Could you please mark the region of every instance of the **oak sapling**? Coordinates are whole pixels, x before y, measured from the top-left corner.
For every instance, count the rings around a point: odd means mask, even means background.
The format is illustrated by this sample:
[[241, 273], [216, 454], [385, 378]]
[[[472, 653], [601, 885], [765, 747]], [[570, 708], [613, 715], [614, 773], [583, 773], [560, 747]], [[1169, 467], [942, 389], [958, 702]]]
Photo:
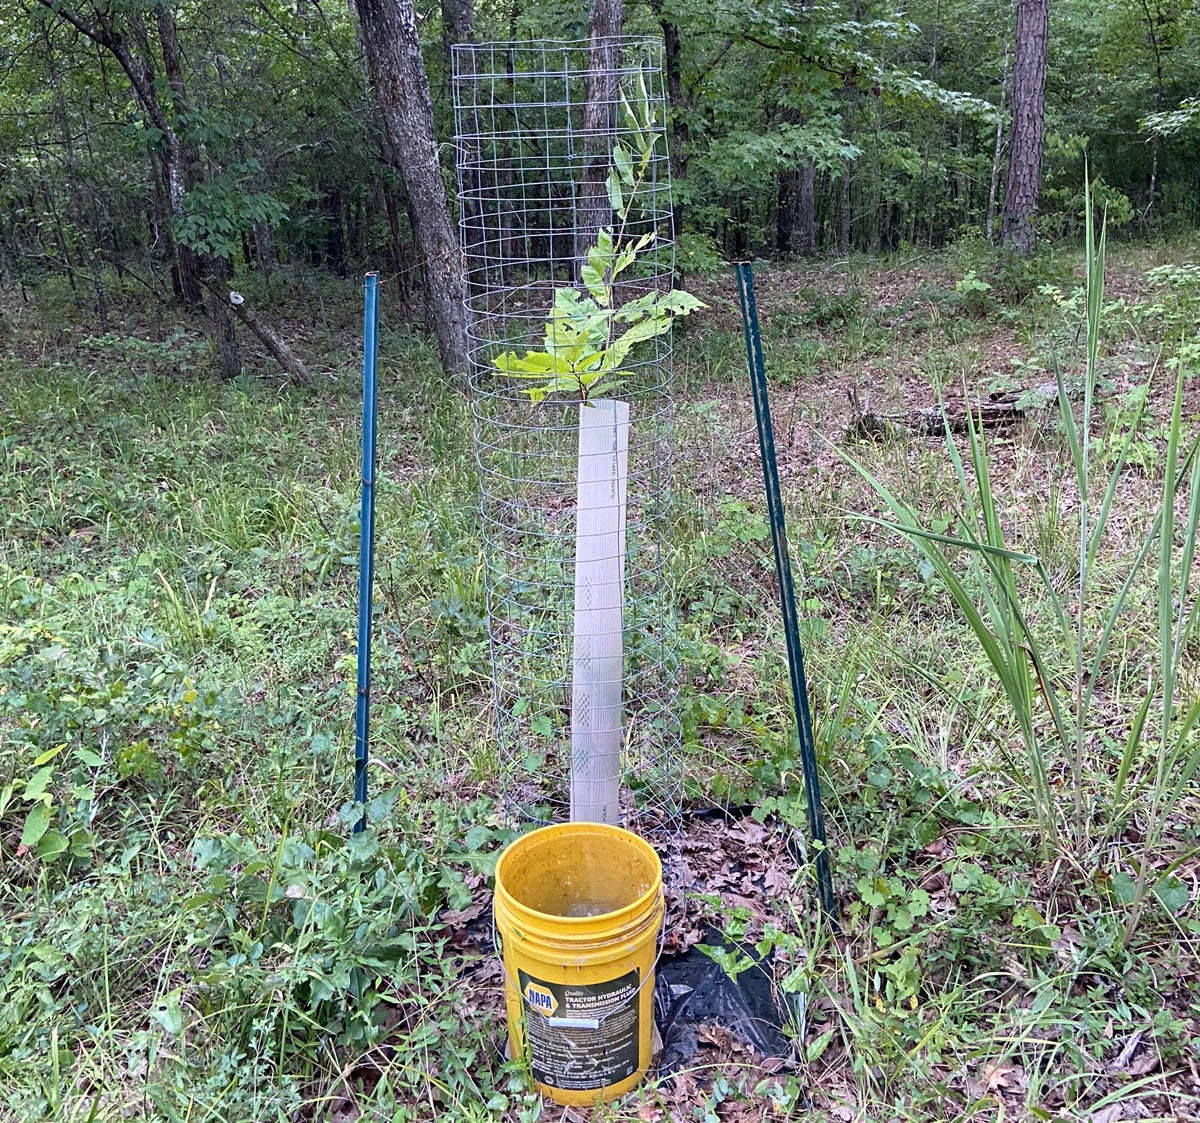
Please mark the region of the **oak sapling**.
[[557, 289], [545, 327], [543, 349], [503, 353], [492, 360], [496, 372], [530, 382], [523, 390], [536, 403], [555, 393], [572, 393], [585, 403], [618, 389], [623, 380], [620, 372], [633, 347], [670, 331], [674, 319], [705, 306], [693, 294], [674, 289], [664, 294], [653, 290], [618, 306], [614, 300], [616, 280], [635, 265], [640, 255], [655, 243], [658, 231], [649, 230], [636, 237], [626, 233], [662, 132], [656, 129], [657, 111], [641, 82], [637, 111], [622, 94], [622, 108], [634, 151], [619, 142], [613, 150], [612, 165], [606, 182], [615, 222], [599, 231], [580, 271], [580, 286], [565, 285]]

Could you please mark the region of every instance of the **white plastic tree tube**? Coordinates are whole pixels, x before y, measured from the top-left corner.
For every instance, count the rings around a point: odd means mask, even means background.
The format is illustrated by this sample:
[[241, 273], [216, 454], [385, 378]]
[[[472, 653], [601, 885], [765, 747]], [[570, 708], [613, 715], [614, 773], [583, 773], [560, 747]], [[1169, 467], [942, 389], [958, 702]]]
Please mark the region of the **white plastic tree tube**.
[[570, 786], [571, 820], [614, 824], [618, 822], [623, 734], [623, 631], [629, 419], [629, 404], [621, 401], [601, 400], [580, 405], [575, 574], [571, 731], [572, 743]]

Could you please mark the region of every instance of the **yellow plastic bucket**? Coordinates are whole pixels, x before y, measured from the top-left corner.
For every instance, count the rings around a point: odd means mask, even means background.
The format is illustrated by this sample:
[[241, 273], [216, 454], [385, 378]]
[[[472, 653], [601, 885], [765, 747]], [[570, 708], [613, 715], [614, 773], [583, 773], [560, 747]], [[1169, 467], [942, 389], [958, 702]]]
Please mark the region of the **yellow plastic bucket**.
[[514, 1057], [527, 1056], [537, 1088], [563, 1105], [585, 1105], [613, 1099], [636, 1087], [649, 1069], [652, 1048], [654, 972], [664, 913], [661, 864], [655, 851], [643, 839], [618, 827], [591, 823], [566, 823], [538, 829], [511, 843], [501, 854], [496, 869], [494, 916], [502, 947], [510, 1048]]

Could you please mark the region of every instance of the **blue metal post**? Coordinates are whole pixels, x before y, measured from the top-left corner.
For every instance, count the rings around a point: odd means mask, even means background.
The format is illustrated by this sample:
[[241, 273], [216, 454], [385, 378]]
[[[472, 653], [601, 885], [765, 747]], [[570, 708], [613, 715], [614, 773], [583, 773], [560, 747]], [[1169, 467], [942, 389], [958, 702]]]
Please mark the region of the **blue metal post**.
[[[364, 291], [362, 453], [362, 478], [360, 528], [360, 552], [358, 598], [357, 677], [354, 801], [362, 805], [366, 804], [369, 750], [370, 656], [375, 531], [374, 498], [376, 463], [377, 365], [378, 339], [378, 273], [366, 274]], [[355, 833], [362, 831], [367, 823], [365, 809], [354, 828]]]
[[801, 764], [806, 794], [809, 830], [817, 851], [815, 859], [820, 906], [830, 921], [836, 928], [836, 904], [834, 899], [806, 680], [785, 522], [775, 451], [764, 359], [754, 292], [752, 267], [747, 261], [735, 264], [744, 331], [748, 365], [757, 425], [764, 482], [784, 627], [792, 692], [798, 728]]

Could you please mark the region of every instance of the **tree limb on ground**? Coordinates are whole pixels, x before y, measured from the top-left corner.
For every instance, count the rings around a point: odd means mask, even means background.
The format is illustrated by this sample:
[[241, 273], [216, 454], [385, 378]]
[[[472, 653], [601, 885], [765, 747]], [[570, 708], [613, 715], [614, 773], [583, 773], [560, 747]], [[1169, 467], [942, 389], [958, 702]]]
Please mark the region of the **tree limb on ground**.
[[[1032, 387], [996, 393], [984, 398], [944, 403], [940, 406], [909, 410], [897, 413], [875, 413], [870, 408], [870, 396], [861, 397], [856, 387], [847, 391], [853, 415], [845, 433], [850, 439], [872, 439], [882, 436], [942, 436], [947, 432], [964, 433], [969, 431], [968, 414], [978, 428], [999, 428], [1022, 421], [1030, 409], [1042, 408], [1057, 400], [1058, 388], [1056, 382], [1047, 382]], [[1069, 396], [1076, 397], [1072, 387], [1068, 387]]]
[[228, 301], [233, 313], [259, 340], [285, 371], [292, 382], [304, 386], [312, 385], [312, 377], [306, 366], [275, 328], [259, 319], [254, 311], [241, 294], [231, 289], [228, 285], [208, 276], [201, 276], [201, 283], [215, 294]]

